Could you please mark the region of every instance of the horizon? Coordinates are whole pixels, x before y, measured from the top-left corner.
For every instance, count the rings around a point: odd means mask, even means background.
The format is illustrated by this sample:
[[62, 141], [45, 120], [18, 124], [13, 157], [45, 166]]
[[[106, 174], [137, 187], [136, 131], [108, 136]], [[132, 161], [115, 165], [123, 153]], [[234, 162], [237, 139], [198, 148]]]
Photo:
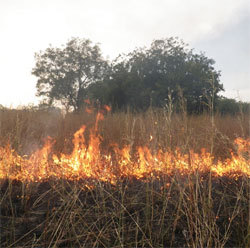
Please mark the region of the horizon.
[[131, 52], [137, 47], [149, 46], [153, 40], [177, 36], [190, 46], [196, 53], [204, 52], [207, 57], [215, 60], [215, 70], [221, 70], [221, 81], [226, 92], [221, 91], [219, 95], [250, 103], [250, 6], [247, 0], [232, 1], [224, 0], [218, 2], [214, 0], [201, 2], [196, 0], [186, 2], [182, 0], [170, 1], [160, 1], [156, 4], [151, 0], [133, 2], [132, 0], [126, 2], [109, 0], [104, 2], [99, 0], [84, 1], [53, 0], [55, 1], [41, 0], [34, 1], [28, 0], [21, 1], [15, 0], [11, 1], [0, 1], [0, 26], [3, 37], [0, 42], [0, 50], [1, 54], [0, 65], [2, 78], [0, 86], [0, 105], [7, 107], [27, 106], [31, 104], [38, 105], [39, 99], [36, 95], [36, 78], [30, 74], [35, 65], [34, 54], [47, 48], [50, 44], [54, 47], [59, 47], [64, 44], [72, 37], [77, 37], [89, 39], [94, 43], [99, 43], [104, 58], [114, 59], [120, 54]]

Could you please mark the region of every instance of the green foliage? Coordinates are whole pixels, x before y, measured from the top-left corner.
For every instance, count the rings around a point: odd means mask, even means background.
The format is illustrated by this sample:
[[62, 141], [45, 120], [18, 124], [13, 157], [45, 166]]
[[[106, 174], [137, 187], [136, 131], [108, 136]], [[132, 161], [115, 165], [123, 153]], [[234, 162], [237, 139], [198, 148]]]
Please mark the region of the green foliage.
[[59, 48], [48, 47], [46, 50], [35, 55], [36, 64], [31, 73], [37, 77], [38, 77], [37, 86], [37, 95], [43, 97], [43, 104], [51, 105], [54, 103], [59, 103], [64, 106], [68, 110], [71, 108], [78, 110], [82, 107], [84, 98], [86, 97], [86, 88], [92, 83], [103, 79], [105, 73], [107, 68], [107, 62], [103, 59], [98, 45], [92, 45], [91, 41], [86, 39], [73, 38], [67, 43], [65, 47]]
[[186, 44], [176, 38], [171, 38], [163, 40], [155, 40], [149, 49], [145, 48], [137, 49], [131, 53], [123, 57], [119, 57], [112, 65], [111, 76], [105, 81], [101, 95], [94, 96], [103, 101], [107, 104], [111, 104], [115, 108], [122, 108], [131, 107], [134, 109], [144, 110], [151, 106], [162, 107], [168, 103], [168, 95], [172, 94], [172, 98], [176, 103], [179, 99], [178, 94], [179, 89], [183, 91], [183, 96], [187, 102], [187, 110], [191, 113], [195, 112], [200, 114], [208, 105], [209, 99], [213, 97], [217, 98], [217, 94], [224, 88], [219, 82], [220, 72], [216, 71], [213, 66], [215, 62], [211, 59], [207, 58], [203, 53], [199, 54], [195, 54], [192, 50], [188, 49]]
[[[129, 108], [135, 110], [147, 110], [150, 106], [157, 107], [162, 107], [168, 104], [170, 94], [172, 104], [185, 100], [186, 104], [186, 108], [189, 113], [201, 113], [205, 109], [209, 108], [211, 100], [214, 102], [218, 97], [218, 93], [223, 90], [223, 86], [219, 83], [220, 73], [214, 69], [214, 60], [207, 58], [203, 53], [197, 54], [182, 41], [177, 38], [172, 38], [153, 41], [149, 48], [139, 48], [126, 55], [120, 56], [110, 64], [102, 58], [100, 49], [97, 45], [92, 46], [90, 40], [80, 39], [75, 38], [70, 41], [62, 48], [54, 48], [50, 47], [43, 52], [36, 54], [36, 65], [32, 72], [38, 78], [37, 85], [37, 95], [43, 97], [42, 104], [50, 106], [55, 103], [59, 103], [67, 109], [79, 110], [82, 106], [85, 98], [90, 98], [99, 103], [112, 105], [113, 110], [119, 110]], [[183, 99], [180, 100], [179, 90]]]
[[223, 115], [235, 115], [240, 113], [244, 113], [245, 114], [250, 113], [250, 103], [244, 102], [239, 102], [234, 99], [227, 98], [223, 97], [219, 97], [216, 103], [216, 111]]

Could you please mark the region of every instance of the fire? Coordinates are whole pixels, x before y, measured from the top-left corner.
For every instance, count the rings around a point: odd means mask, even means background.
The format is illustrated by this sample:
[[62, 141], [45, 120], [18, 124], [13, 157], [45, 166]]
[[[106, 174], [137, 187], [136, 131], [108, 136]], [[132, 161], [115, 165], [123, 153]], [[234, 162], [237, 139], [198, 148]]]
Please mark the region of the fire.
[[[74, 135], [73, 142], [73, 151], [69, 154], [52, 155], [53, 140], [48, 138], [43, 148], [37, 151], [29, 157], [19, 155], [8, 145], [4, 147], [0, 147], [0, 179], [6, 179], [26, 181], [39, 181], [46, 180], [50, 178], [75, 180], [92, 179], [114, 184], [124, 177], [134, 177], [138, 179], [142, 179], [155, 177], [156, 178], [160, 175], [171, 175], [175, 173], [182, 175], [188, 175], [196, 173], [205, 173], [210, 172], [215, 176], [231, 176], [235, 178], [242, 175], [250, 177], [250, 161], [249, 157], [250, 143], [250, 139], [236, 138], [235, 145], [239, 148], [237, 153], [231, 153], [231, 158], [224, 160], [217, 160], [208, 152], [203, 148], [199, 154], [191, 150], [188, 154], [183, 154], [177, 147], [175, 151], [167, 151], [159, 150], [153, 153], [147, 146], [137, 147], [135, 151], [129, 145], [119, 148], [118, 144], [114, 144], [110, 145], [111, 151], [106, 153], [101, 150], [100, 146], [102, 138], [98, 133], [98, 121], [104, 118], [102, 113], [98, 113], [94, 128], [90, 130], [90, 134], [88, 142], [85, 141], [85, 136], [86, 126], [82, 126]], [[150, 141], [154, 137], [150, 135]]]

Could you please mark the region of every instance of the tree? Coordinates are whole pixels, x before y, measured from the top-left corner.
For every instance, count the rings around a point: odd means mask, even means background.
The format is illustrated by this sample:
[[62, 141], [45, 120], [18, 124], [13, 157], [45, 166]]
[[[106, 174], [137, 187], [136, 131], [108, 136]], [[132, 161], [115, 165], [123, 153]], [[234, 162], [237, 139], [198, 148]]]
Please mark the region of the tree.
[[228, 98], [221, 96], [217, 99], [217, 103], [216, 108], [217, 112], [221, 114], [222, 115], [234, 115], [241, 114], [239, 115], [245, 114], [249, 114], [250, 112], [250, 103], [240, 101], [236, 101], [235, 99]]
[[145, 109], [147, 99], [143, 97], [144, 92], [145, 88], [142, 82], [136, 73], [130, 70], [130, 65], [127, 60], [127, 56], [120, 56], [112, 62], [109, 76], [103, 81], [92, 85], [88, 88], [88, 92], [91, 99], [98, 100], [102, 104], [106, 104], [111, 105], [114, 111], [118, 110], [125, 109], [129, 106], [133, 109], [138, 109], [142, 110]]
[[58, 103], [62, 105], [68, 110], [72, 108], [76, 111], [80, 109], [82, 106], [87, 93], [87, 87], [91, 84], [103, 79], [108, 68], [108, 64], [102, 57], [100, 49], [98, 45], [93, 45], [90, 40], [86, 39], [72, 38], [63, 48], [56, 48], [50, 47], [45, 50], [35, 54], [36, 64], [32, 71], [32, 74], [39, 78], [36, 85], [37, 91], [37, 96], [43, 97], [43, 104], [52, 105]]
[[169, 94], [171, 93], [173, 101], [178, 101], [178, 93], [180, 88], [187, 103], [187, 108], [190, 113], [198, 113], [203, 111], [208, 105], [209, 100], [213, 97], [217, 98], [220, 91], [223, 90], [223, 86], [219, 82], [220, 72], [215, 70], [213, 66], [215, 62], [211, 59], [207, 58], [203, 53], [197, 54], [191, 49], [182, 41], [177, 38], [168, 38], [170, 39], [156, 40], [152, 43], [150, 48], [141, 48], [136, 50], [124, 57], [122, 61], [114, 62], [110, 79], [106, 83], [110, 96], [107, 98], [111, 104], [117, 106], [121, 105], [119, 95], [123, 95], [122, 107], [130, 106], [139, 109], [147, 109], [150, 105], [158, 107], [162, 107], [167, 103]]

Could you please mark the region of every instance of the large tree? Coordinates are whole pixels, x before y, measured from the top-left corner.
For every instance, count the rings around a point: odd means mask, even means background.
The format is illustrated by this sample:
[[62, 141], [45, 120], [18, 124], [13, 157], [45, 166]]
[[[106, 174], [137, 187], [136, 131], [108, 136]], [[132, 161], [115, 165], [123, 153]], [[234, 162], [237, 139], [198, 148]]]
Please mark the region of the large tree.
[[103, 79], [108, 67], [108, 63], [102, 57], [100, 49], [98, 45], [92, 45], [91, 40], [85, 39], [73, 38], [64, 46], [60, 48], [56, 48], [50, 47], [45, 50], [35, 54], [36, 64], [32, 71], [32, 74], [39, 78], [36, 85], [37, 89], [37, 95], [43, 97], [43, 102], [48, 105], [59, 104], [63, 105], [67, 110], [73, 108], [73, 110], [78, 110], [82, 107], [86, 94], [86, 90], [89, 85]]
[[211, 59], [207, 58], [203, 53], [196, 53], [191, 49], [182, 41], [177, 38], [168, 38], [170, 39], [155, 40], [149, 48], [141, 48], [137, 49], [123, 58], [113, 62], [112, 75], [109, 80], [105, 81], [107, 91], [98, 92], [106, 95], [106, 103], [110, 103], [117, 107], [125, 107], [129, 106], [139, 109], [147, 109], [150, 105], [160, 107], [164, 106], [169, 99], [168, 97], [170, 93], [172, 101], [178, 101], [180, 90], [183, 96], [187, 101], [187, 107], [189, 112], [202, 112], [209, 104], [212, 97], [217, 98], [219, 93], [223, 88], [219, 81], [220, 76], [220, 72], [216, 70], [213, 66], [215, 62]]

